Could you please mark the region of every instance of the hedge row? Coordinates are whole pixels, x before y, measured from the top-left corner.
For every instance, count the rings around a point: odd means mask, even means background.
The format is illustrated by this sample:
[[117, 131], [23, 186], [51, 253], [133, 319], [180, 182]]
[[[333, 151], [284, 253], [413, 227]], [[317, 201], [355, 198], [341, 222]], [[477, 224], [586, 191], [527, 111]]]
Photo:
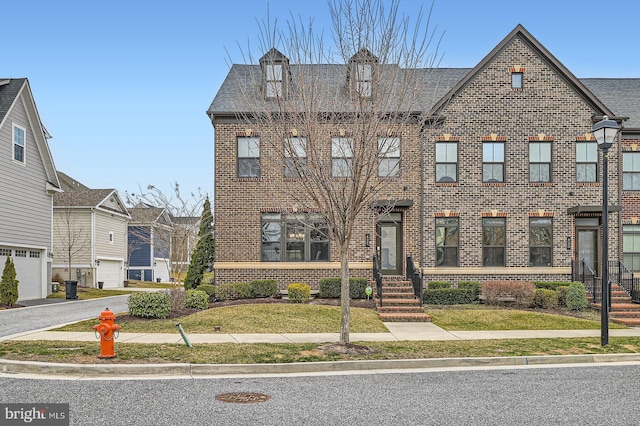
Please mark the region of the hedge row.
[[[339, 298], [341, 295], [341, 278], [327, 278], [319, 280], [319, 298]], [[357, 278], [353, 277], [349, 279], [349, 295], [351, 299], [365, 299], [366, 295], [365, 291], [369, 281], [365, 278]]]
[[278, 294], [278, 284], [277, 280], [255, 280], [250, 282], [232, 283], [215, 286], [214, 297], [219, 300], [245, 299], [254, 298], [273, 297]]

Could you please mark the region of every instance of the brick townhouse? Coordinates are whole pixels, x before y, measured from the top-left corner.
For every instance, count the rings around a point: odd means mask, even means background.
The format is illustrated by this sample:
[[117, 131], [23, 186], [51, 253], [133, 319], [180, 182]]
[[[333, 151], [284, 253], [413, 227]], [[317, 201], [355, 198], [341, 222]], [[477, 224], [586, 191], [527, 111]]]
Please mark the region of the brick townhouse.
[[[448, 281], [502, 279], [569, 280], [581, 261], [597, 272], [600, 267], [602, 192], [602, 155], [591, 132], [594, 123], [606, 115], [623, 127], [609, 153], [609, 242], [611, 260], [621, 260], [630, 268], [640, 270], [640, 98], [640, 79], [578, 79], [522, 26], [518, 25], [473, 69], [405, 69], [406, 75], [423, 74], [425, 83], [418, 120], [398, 127], [380, 139], [394, 146], [380, 162], [380, 167], [394, 177], [380, 201], [393, 200], [390, 210], [369, 209], [360, 213], [349, 255], [352, 276], [371, 277], [373, 255], [378, 254], [384, 275], [403, 275], [406, 271], [406, 257], [410, 255], [428, 280]], [[317, 212], [298, 210], [295, 180], [281, 167], [269, 163], [269, 146], [260, 140], [272, 136], [246, 120], [241, 93], [259, 97], [275, 93], [272, 102], [300, 77], [284, 55], [273, 48], [259, 64], [233, 65], [207, 112], [215, 129], [215, 187], [216, 283], [235, 282], [263, 278], [277, 278], [282, 289], [292, 282], [304, 281], [316, 289], [320, 278], [340, 275], [340, 263]], [[316, 65], [333, 85], [348, 85], [349, 65]], [[326, 137], [325, 154], [329, 159], [342, 134]], [[250, 73], [262, 75], [262, 88], [250, 84]], [[280, 68], [276, 73], [265, 69], [276, 62]]]

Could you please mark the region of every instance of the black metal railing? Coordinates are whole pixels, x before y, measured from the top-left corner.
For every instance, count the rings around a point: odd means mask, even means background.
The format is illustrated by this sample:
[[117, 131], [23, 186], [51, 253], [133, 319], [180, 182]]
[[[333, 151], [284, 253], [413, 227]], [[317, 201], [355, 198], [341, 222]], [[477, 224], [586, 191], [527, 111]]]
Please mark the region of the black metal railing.
[[416, 270], [415, 265], [412, 259], [412, 256], [407, 256], [406, 269], [406, 278], [412, 282], [415, 297], [420, 301], [420, 306], [423, 306], [422, 296], [423, 290], [423, 283], [421, 270]]
[[382, 306], [383, 295], [382, 286], [382, 274], [379, 262], [379, 259], [377, 255], [373, 255], [373, 279], [376, 284], [376, 290], [377, 296], [379, 300], [379, 306]]
[[594, 270], [583, 260], [578, 260], [574, 262], [573, 271], [573, 280], [582, 282], [589, 293], [593, 298], [593, 301], [597, 303], [602, 300], [601, 289], [601, 279], [597, 277]]
[[640, 303], [640, 277], [636, 277], [634, 272], [629, 269], [626, 265], [620, 261], [609, 261], [609, 274], [610, 282], [619, 284], [631, 298], [633, 303]]

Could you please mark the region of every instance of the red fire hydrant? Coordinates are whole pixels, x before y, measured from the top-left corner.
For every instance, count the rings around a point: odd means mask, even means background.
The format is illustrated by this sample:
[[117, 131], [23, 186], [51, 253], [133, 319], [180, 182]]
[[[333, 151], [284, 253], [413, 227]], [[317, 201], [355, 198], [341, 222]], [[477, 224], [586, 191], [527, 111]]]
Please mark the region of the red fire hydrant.
[[97, 336], [99, 332], [100, 344], [100, 354], [97, 358], [114, 358], [117, 356], [114, 351], [114, 340], [117, 336], [114, 333], [119, 331], [121, 327], [114, 323], [116, 318], [114, 313], [107, 308], [99, 315], [100, 324], [93, 326]]

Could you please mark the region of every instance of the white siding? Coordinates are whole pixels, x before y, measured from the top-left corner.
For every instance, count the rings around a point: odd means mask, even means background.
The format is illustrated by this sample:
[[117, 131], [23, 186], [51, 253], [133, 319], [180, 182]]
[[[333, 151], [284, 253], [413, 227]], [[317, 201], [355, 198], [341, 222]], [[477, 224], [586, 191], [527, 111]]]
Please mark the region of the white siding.
[[[66, 235], [68, 223], [72, 224], [72, 230], [75, 234], [71, 237], [72, 243], [76, 252], [72, 257], [72, 265], [85, 265], [91, 268], [92, 256], [92, 235], [91, 212], [87, 209], [85, 210], [75, 209], [70, 212], [64, 208], [55, 208], [53, 216], [54, 216], [53, 236], [54, 243], [54, 265], [66, 265], [68, 254], [67, 255], [69, 244], [66, 242], [70, 240]], [[71, 215], [68, 220], [67, 215]]]
[[[118, 215], [114, 215], [99, 211], [95, 211], [95, 253], [97, 258], [105, 257], [115, 259], [119, 259], [123, 261], [126, 259], [127, 243], [127, 220]], [[109, 243], [109, 233], [113, 232], [113, 243]]]

